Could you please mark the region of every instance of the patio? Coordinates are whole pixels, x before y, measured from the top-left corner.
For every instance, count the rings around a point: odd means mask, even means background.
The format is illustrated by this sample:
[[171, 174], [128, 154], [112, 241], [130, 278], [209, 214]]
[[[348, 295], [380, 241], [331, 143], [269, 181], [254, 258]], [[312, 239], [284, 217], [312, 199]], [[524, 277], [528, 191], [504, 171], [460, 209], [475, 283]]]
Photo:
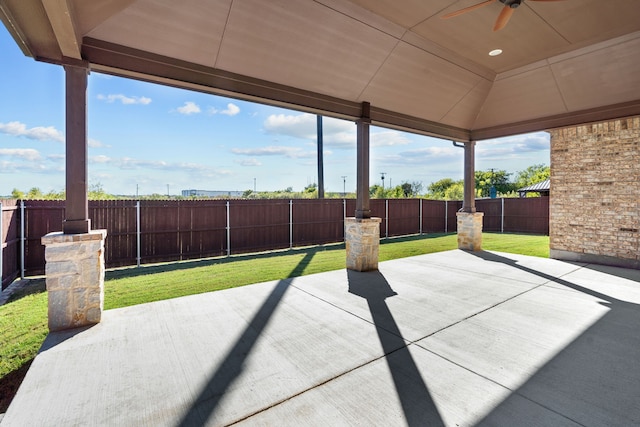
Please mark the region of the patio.
[[640, 284], [640, 271], [483, 251], [469, 252], [457, 250], [379, 263], [379, 271], [357, 272], [342, 270], [106, 311], [101, 323], [89, 328], [53, 333], [48, 337], [3, 420], [2, 426], [45, 425], [468, 425], [637, 425], [640, 421], [640, 370]]

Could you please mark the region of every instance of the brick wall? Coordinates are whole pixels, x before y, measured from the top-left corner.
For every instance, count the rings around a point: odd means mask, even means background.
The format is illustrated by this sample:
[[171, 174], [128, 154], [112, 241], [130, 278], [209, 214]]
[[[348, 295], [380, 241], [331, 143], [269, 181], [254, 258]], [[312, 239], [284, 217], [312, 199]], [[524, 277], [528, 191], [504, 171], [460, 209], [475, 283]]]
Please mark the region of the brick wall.
[[636, 117], [555, 130], [551, 131], [551, 198], [549, 216], [551, 257], [640, 268], [640, 117]]

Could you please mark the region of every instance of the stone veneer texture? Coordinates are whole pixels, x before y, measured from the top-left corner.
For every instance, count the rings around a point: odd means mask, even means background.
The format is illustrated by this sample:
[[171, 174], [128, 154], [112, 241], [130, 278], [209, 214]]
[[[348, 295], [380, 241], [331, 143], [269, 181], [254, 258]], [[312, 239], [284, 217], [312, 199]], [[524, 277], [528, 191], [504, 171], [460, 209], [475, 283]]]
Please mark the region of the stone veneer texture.
[[639, 242], [640, 238], [640, 117], [635, 117], [550, 131], [551, 137], [550, 240], [551, 256], [555, 258], [572, 259], [635, 267], [640, 266]]
[[475, 251], [480, 251], [482, 247], [482, 235], [483, 219], [484, 213], [482, 212], [471, 213], [461, 212], [457, 212], [457, 240], [459, 249]]
[[104, 243], [106, 235], [106, 230], [94, 230], [86, 234], [74, 234], [52, 233], [48, 234], [42, 238], [42, 242], [45, 246], [46, 274], [46, 284], [48, 296], [48, 317], [49, 329], [53, 331], [89, 325], [100, 322], [103, 308], [104, 290]]
[[370, 218], [366, 219], [346, 218], [345, 223], [346, 257], [346, 265], [347, 269], [358, 271], [369, 271], [378, 269], [379, 247], [379, 237], [381, 218]]

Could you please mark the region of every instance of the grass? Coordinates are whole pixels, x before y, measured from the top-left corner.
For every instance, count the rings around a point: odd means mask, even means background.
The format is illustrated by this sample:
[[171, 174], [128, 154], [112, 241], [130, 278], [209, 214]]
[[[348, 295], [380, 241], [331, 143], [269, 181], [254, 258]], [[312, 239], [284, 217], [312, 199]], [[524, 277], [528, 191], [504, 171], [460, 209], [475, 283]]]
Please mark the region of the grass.
[[[157, 265], [107, 271], [105, 281], [105, 309], [111, 309], [205, 292], [213, 291], [267, 281], [316, 273], [344, 268], [346, 254], [342, 244], [286, 251]], [[47, 334], [47, 302], [44, 279], [35, 279], [23, 292], [14, 295], [11, 300], [0, 308], [0, 413], [4, 412]], [[382, 240], [378, 259], [383, 261], [429, 253], [451, 250], [457, 247], [457, 234], [435, 234]], [[549, 240], [548, 236], [483, 233], [483, 249], [543, 257], [549, 257]]]

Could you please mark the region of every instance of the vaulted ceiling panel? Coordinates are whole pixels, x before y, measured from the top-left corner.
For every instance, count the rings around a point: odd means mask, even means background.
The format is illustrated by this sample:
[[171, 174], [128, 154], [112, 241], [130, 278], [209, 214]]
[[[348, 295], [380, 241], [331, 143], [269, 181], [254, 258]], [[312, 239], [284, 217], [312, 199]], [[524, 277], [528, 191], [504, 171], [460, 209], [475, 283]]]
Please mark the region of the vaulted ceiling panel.
[[611, 104], [630, 101], [640, 98], [640, 74], [636, 65], [640, 63], [640, 34], [638, 37], [613, 46], [578, 55], [561, 60], [552, 64], [552, 69], [565, 100], [569, 110], [578, 110], [594, 108], [602, 104]]
[[474, 127], [481, 128], [500, 125], [559, 114], [566, 113], [567, 111], [550, 67], [544, 66], [542, 67], [505, 77], [499, 76], [494, 83], [490, 93], [480, 112]]
[[431, 0], [427, 1], [421, 0], [408, 0], [404, 1], [390, 0], [353, 0], [353, 2], [361, 6], [402, 26], [408, 30], [428, 18], [437, 14], [451, 4], [451, 0]]
[[[482, 78], [471, 72], [406, 43], [400, 43], [369, 85], [363, 94], [361, 99], [370, 101], [374, 105], [378, 104], [384, 99], [388, 109], [394, 110], [409, 115], [421, 115], [432, 117], [436, 120], [440, 120], [480, 82]], [[462, 123], [454, 123], [459, 127]]]
[[397, 43], [397, 39], [387, 34], [310, 0], [292, 2], [286, 1], [239, 0], [234, 2], [216, 67], [227, 71], [243, 73], [249, 76], [342, 98], [358, 99], [362, 91]]
[[531, 2], [525, 3], [548, 24], [563, 37], [573, 44], [594, 43], [623, 35], [638, 30], [638, 24], [640, 20], [640, 5], [637, 0], [566, 0], [551, 3], [542, 2]]
[[86, 36], [137, 49], [202, 65], [213, 66], [224, 31], [231, 0], [183, 0], [179, 1], [161, 0], [137, 0], [130, 6], [112, 16], [89, 32]]

